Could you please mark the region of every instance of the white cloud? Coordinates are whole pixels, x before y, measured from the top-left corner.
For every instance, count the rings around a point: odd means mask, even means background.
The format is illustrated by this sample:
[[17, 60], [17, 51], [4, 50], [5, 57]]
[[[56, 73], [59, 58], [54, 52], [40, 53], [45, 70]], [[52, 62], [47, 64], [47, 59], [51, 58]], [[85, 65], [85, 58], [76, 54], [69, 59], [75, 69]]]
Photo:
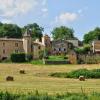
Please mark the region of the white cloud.
[[45, 13], [49, 12], [48, 11], [48, 9], [44, 6], [46, 6], [47, 0], [0, 0], [0, 15], [3, 21], [3, 19], [6, 20], [4, 19], [9, 20], [10, 20], [14, 18], [16, 16], [22, 15], [23, 16], [29, 12], [30, 11], [34, 12], [33, 11], [35, 12], [38, 8], [39, 11], [37, 12], [40, 12], [46, 15]]
[[31, 10], [33, 7], [33, 10], [38, 3], [37, 1], [39, 0], [15, 0], [17, 1], [13, 0], [0, 0], [0, 15], [3, 17], [9, 17], [7, 18], [14, 16], [15, 16], [19, 14], [24, 14]]
[[43, 8], [42, 11], [43, 12], [48, 12], [48, 9], [47, 8]]
[[73, 13], [65, 12], [67, 13], [63, 13], [58, 16], [56, 16], [55, 21], [57, 23], [65, 24], [71, 22], [75, 21], [77, 19], [78, 15], [79, 14]]

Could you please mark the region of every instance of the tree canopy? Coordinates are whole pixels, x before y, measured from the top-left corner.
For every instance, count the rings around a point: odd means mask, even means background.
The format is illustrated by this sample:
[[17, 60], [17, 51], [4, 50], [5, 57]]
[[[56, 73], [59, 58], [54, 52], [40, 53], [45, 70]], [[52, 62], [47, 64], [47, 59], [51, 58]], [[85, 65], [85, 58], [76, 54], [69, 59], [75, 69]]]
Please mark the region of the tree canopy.
[[15, 24], [4, 24], [0, 22], [0, 37], [4, 37], [13, 38], [21, 38], [22, 36], [21, 28], [19, 27]]
[[74, 30], [65, 26], [60, 26], [62, 27], [58, 27], [54, 28], [52, 32], [51, 33], [53, 37], [53, 39], [71, 39], [75, 38], [73, 32], [74, 34]]
[[29, 24], [25, 26], [24, 25], [24, 29], [28, 28], [31, 29], [33, 34], [32, 33], [32, 37], [35, 41], [36, 38], [42, 39], [40, 38], [44, 35], [41, 33], [45, 30], [36, 23], [32, 23], [34, 24]]
[[100, 40], [100, 28], [98, 27], [97, 26], [94, 30], [90, 31], [86, 34], [85, 33], [83, 42], [85, 43], [89, 43], [95, 39], [96, 39]]
[[76, 53], [79, 54], [86, 54], [90, 51], [91, 45], [87, 44], [82, 47], [76, 48], [75, 49]]

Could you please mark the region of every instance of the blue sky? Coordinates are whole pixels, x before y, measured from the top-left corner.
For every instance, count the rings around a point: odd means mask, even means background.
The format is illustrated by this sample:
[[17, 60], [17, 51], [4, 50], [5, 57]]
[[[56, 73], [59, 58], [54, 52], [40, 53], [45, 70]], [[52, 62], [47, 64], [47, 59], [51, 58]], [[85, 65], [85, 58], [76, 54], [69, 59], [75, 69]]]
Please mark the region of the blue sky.
[[98, 26], [100, 26], [100, 12], [99, 14], [100, 6], [100, 0], [0, 0], [0, 5], [1, 3], [0, 10], [0, 21], [4, 23], [14, 23], [20, 25], [18, 26], [23, 26], [29, 23], [33, 23], [35, 22], [39, 24], [40, 26], [44, 27], [44, 33], [50, 34], [53, 28], [59, 26], [64, 25], [68, 27], [73, 28], [75, 31], [75, 36], [82, 40], [84, 34], [89, 31], [93, 29]]

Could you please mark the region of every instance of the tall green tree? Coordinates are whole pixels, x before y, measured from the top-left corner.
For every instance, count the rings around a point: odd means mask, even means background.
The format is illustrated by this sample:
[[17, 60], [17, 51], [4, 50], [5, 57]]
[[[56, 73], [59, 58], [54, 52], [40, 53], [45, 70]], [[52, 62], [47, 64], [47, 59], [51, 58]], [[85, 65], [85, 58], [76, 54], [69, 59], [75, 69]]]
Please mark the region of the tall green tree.
[[25, 30], [27, 28], [32, 30], [32, 37], [35, 41], [36, 38], [42, 39], [40, 38], [44, 35], [41, 33], [45, 30], [36, 23], [32, 23], [34, 24], [29, 24], [25, 26], [24, 27]]
[[21, 28], [14, 24], [4, 24], [0, 23], [0, 37], [4, 37], [13, 38], [21, 38], [22, 36]]
[[83, 42], [87, 44], [88, 43], [89, 43], [94, 40], [96, 39], [100, 40], [100, 28], [98, 27], [97, 26], [94, 30], [90, 31], [86, 34], [85, 33], [83, 40], [84, 38]]
[[73, 32], [74, 34], [74, 30], [70, 28], [63, 26], [59, 27], [54, 28], [52, 32], [51, 33], [53, 37], [53, 39], [71, 39], [75, 38]]

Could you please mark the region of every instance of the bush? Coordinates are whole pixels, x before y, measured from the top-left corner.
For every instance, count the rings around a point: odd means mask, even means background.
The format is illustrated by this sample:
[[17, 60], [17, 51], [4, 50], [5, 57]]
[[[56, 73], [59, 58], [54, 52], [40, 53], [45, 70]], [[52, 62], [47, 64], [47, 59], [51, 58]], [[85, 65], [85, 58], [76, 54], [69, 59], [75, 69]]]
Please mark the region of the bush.
[[77, 69], [79, 70], [72, 71], [68, 73], [53, 73], [49, 75], [52, 76], [57, 77], [70, 78], [79, 78], [79, 76], [84, 76], [86, 78], [96, 78], [96, 79], [100, 78], [100, 69], [86, 70], [88, 69]]
[[65, 55], [64, 59], [68, 59], [67, 55], [66, 57]]
[[14, 53], [12, 54], [11, 55], [11, 61], [14, 62], [26, 62], [26, 61], [25, 57], [26, 59], [25, 53]]
[[35, 94], [35, 93], [21, 94], [15, 94], [7, 92], [0, 92], [0, 100], [100, 100], [100, 93], [92, 93], [88, 94], [82, 93], [72, 93], [68, 92], [64, 94], [49, 95], [47, 93], [43, 94], [42, 93], [40, 94], [41, 93]]
[[26, 57], [27, 61], [31, 61], [33, 59], [33, 55], [31, 54], [26, 54]]
[[39, 51], [39, 57], [41, 60], [44, 56], [44, 50], [40, 50], [42, 51]]

